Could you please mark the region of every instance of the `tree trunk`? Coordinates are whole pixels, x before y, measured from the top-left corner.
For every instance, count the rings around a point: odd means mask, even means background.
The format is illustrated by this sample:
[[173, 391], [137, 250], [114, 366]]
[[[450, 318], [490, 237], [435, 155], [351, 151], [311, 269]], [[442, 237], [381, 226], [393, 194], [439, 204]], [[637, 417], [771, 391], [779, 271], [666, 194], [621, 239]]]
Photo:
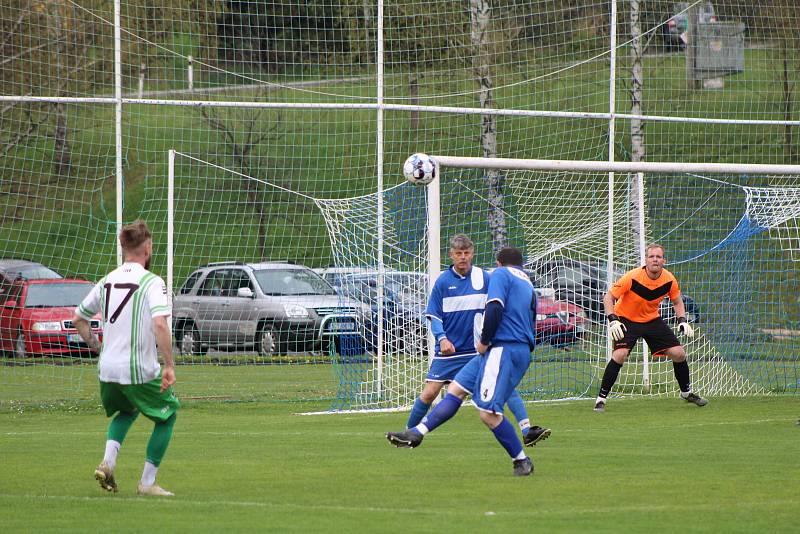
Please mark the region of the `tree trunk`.
[[258, 219], [257, 240], [256, 247], [257, 257], [259, 261], [267, 259], [266, 250], [266, 230], [265, 226], [266, 214], [263, 200], [263, 196], [258, 183], [249, 179], [251, 170], [249, 162], [249, 155], [254, 145], [246, 143], [243, 147], [237, 144], [233, 144], [233, 150], [236, 155], [235, 158], [238, 161], [240, 173], [244, 176], [241, 179], [244, 183], [249, 205]]
[[71, 152], [68, 139], [67, 115], [64, 103], [55, 104], [56, 112], [56, 117], [54, 135], [53, 169], [56, 176], [65, 177], [69, 175], [71, 163]]
[[363, 56], [365, 65], [369, 65], [373, 60], [374, 55], [370, 46], [371, 42], [370, 33], [371, 35], [370, 28], [372, 23], [371, 10], [371, 2], [368, 0], [363, 0], [362, 8], [364, 23], [364, 39], [365, 53]]
[[[411, 73], [409, 80], [409, 105], [419, 105], [419, 86], [417, 73], [415, 71]], [[410, 127], [412, 132], [418, 130], [420, 122], [420, 114], [419, 110], [411, 111], [410, 120]]]
[[[640, 21], [640, 0], [631, 0], [631, 16], [630, 20], [631, 36], [632, 83], [631, 92], [631, 115], [642, 115], [643, 74], [642, 57], [642, 39]], [[641, 172], [631, 176], [633, 182], [631, 190], [630, 207], [630, 222], [634, 246], [638, 247], [641, 242], [641, 230], [643, 226], [641, 219], [644, 215], [639, 204], [643, 179]], [[644, 126], [641, 119], [633, 118], [630, 123], [631, 133], [631, 160], [635, 162], [644, 161], [645, 157], [644, 132]]]
[[[53, 173], [59, 177], [65, 177], [69, 175], [71, 160], [71, 153], [68, 138], [68, 130], [66, 106], [62, 103], [56, 103], [55, 108], [55, 128], [54, 132]], [[51, 16], [53, 20], [53, 27], [54, 35], [60, 44], [55, 49], [55, 74], [57, 78], [57, 96], [64, 96], [64, 85], [69, 79], [69, 67], [61, 61], [66, 55], [68, 35], [62, 24], [61, 7], [59, 3], [52, 7]]]
[[697, 90], [700, 86], [700, 81], [695, 77], [696, 61], [697, 54], [696, 50], [698, 27], [698, 7], [696, 3], [691, 3], [686, 13], [688, 26], [687, 29], [688, 40], [685, 46], [686, 60], [686, 68], [687, 88], [690, 90]]
[[[471, 42], [473, 50], [473, 71], [480, 86], [480, 105], [482, 109], [493, 109], [492, 81], [490, 76], [489, 37], [488, 33], [491, 16], [491, 9], [490, 0], [471, 0]], [[497, 170], [488, 170], [484, 176], [488, 190], [487, 194], [490, 207], [487, 221], [492, 235], [492, 248], [495, 255], [507, 242], [507, 231], [504, 207], [504, 198], [502, 190], [502, 175]], [[496, 115], [486, 114], [482, 116], [481, 135], [481, 144], [484, 157], [497, 157]]]
[[[793, 91], [792, 84], [790, 78], [788, 51], [785, 40], [782, 40], [781, 50], [783, 63], [783, 87], [784, 121], [792, 121], [793, 109], [792, 105]], [[784, 127], [784, 150], [790, 164], [797, 163], [797, 151], [794, 145], [792, 125], [788, 122]]]

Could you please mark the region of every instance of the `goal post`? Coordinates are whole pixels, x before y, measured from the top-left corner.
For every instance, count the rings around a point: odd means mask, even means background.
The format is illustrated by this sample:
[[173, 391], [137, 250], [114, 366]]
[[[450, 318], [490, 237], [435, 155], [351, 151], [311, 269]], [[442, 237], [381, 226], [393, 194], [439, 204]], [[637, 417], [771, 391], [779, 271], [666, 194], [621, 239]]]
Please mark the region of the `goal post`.
[[[800, 176], [800, 166], [517, 160], [433, 156], [440, 168], [437, 179], [423, 187], [406, 182], [371, 193], [339, 198], [314, 197], [183, 154], [170, 155], [169, 192], [154, 187], [149, 198], [165, 198], [173, 208], [154, 203], [150, 218], [164, 212], [169, 220], [164, 231], [174, 236], [172, 260], [179, 285], [203, 261], [281, 257], [282, 251], [258, 240], [260, 223], [275, 220], [284, 233], [291, 230], [280, 221], [289, 205], [295, 221], [311, 224], [326, 235], [314, 247], [340, 275], [339, 297], [373, 310], [373, 319], [361, 321], [364, 351], [313, 355], [313, 362], [330, 364], [338, 386], [334, 410], [396, 409], [411, 405], [422, 387], [433, 347], [422, 315], [433, 278], [447, 266], [447, 242], [456, 233], [466, 233], [476, 244], [475, 265], [488, 268], [494, 266], [496, 227], [489, 223], [495, 209], [503, 212], [505, 242], [524, 251], [526, 269], [541, 293], [534, 364], [519, 386], [525, 400], [552, 400], [594, 396], [609, 352], [602, 298], [611, 280], [641, 263], [641, 237], [664, 244], [670, 270], [676, 273], [697, 337], [686, 341], [694, 386], [705, 395], [742, 395], [792, 391], [800, 378], [800, 326], [792, 322], [799, 313], [793, 295], [800, 293], [795, 267], [800, 256], [800, 188], [780, 186], [782, 176]], [[621, 372], [615, 395], [674, 395], [678, 393], [670, 362], [641, 353], [632, 354]], [[502, 182], [500, 201], [491, 196], [484, 170], [496, 169]], [[239, 365], [278, 361], [252, 351], [235, 361]], [[674, 326], [674, 312], [665, 305], [663, 315]], [[233, 361], [233, 357], [216, 353], [211, 360]], [[205, 361], [193, 355], [183, 355], [187, 362]]]
[[[463, 181], [464, 173], [473, 173], [479, 182], [484, 170], [505, 172], [506, 190], [504, 209], [507, 218], [520, 227], [510, 232], [512, 244], [524, 249], [528, 271], [544, 291], [553, 290], [557, 306], [584, 307], [588, 321], [581, 338], [561, 348], [589, 354], [594, 363], [593, 381], [611, 353], [606, 338], [601, 297], [608, 283], [626, 270], [640, 264], [643, 240], [665, 244], [670, 269], [677, 271], [690, 320], [696, 323], [697, 339], [686, 340], [695, 386], [709, 394], [749, 394], [797, 389], [799, 329], [786, 312], [797, 305], [780, 292], [764, 295], [762, 290], [771, 276], [780, 288], [796, 287], [800, 188], [770, 185], [782, 177], [800, 175], [799, 165], [662, 162], [586, 161], [482, 158], [434, 155], [440, 178], [428, 186], [428, 206], [448, 204], [448, 188]], [[677, 392], [669, 365], [644, 353], [632, 355], [616, 389], [620, 393], [668, 394]], [[447, 214], [428, 219], [429, 241], [448, 234]], [[735, 259], [735, 268], [715, 272], [710, 255]], [[574, 395], [593, 394], [596, 384], [591, 389], [571, 390]], [[675, 314], [664, 306], [661, 313], [672, 323]], [[752, 281], [748, 287], [736, 287], [735, 279]], [[486, 238], [478, 247], [486, 247], [493, 240]], [[454, 226], [463, 229], [465, 222], [460, 219]], [[599, 217], [602, 207], [607, 207], [605, 218]], [[585, 203], [589, 195], [595, 199], [592, 205]], [[530, 375], [523, 383], [537, 383]], [[754, 343], [760, 343], [760, 350], [751, 349]], [[631, 214], [643, 214], [637, 221]], [[788, 370], [786, 379], [778, 378]]]
[[[681, 163], [518, 160], [441, 156], [432, 156], [441, 168], [437, 179], [424, 187], [405, 183], [376, 194], [344, 199], [318, 199], [336, 257], [341, 266], [367, 266], [375, 263], [377, 251], [373, 248], [378, 197], [382, 197], [386, 269], [434, 273], [446, 267], [447, 239], [456, 233], [467, 233], [476, 244], [475, 265], [494, 266], [492, 210], [502, 210], [507, 244], [522, 249], [526, 258], [525, 267], [541, 291], [534, 364], [518, 388], [526, 400], [551, 400], [594, 396], [609, 352], [602, 298], [610, 282], [641, 263], [641, 240], [664, 244], [669, 266], [680, 282], [689, 320], [695, 325], [696, 337], [685, 341], [695, 389], [707, 395], [739, 395], [794, 392], [800, 378], [800, 329], [793, 318], [798, 316], [796, 264], [800, 247], [798, 228], [799, 188], [780, 185], [800, 175], [800, 166]], [[341, 400], [340, 409], [370, 409], [408, 406], [421, 389], [428, 363], [427, 347], [397, 344], [382, 363], [380, 395], [369, 366], [339, 362], [342, 376], [363, 378], [349, 385], [350, 396]], [[616, 395], [678, 395], [671, 362], [636, 352], [627, 360], [614, 391]], [[500, 206], [491, 200], [484, 170], [499, 170], [503, 186]], [[423, 300], [428, 293], [416, 282], [406, 289]], [[661, 309], [669, 324], [676, 326], [671, 305]]]
[[800, 170], [800, 165], [729, 163], [652, 162], [599, 161], [583, 160], [557, 160], [502, 158], [486, 158], [433, 155], [432, 157], [441, 167], [508, 170], [559, 171], [632, 173], [685, 173], [734, 174], [738, 175], [755, 174], [797, 175]]

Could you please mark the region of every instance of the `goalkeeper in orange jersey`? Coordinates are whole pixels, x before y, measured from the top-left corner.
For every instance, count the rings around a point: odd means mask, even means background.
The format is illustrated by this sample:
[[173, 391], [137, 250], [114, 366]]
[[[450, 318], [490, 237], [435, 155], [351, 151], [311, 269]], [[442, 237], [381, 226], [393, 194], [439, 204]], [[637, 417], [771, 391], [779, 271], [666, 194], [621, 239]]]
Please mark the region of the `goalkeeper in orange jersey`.
[[659, 304], [668, 296], [674, 308], [680, 333], [690, 338], [694, 336], [693, 328], [686, 319], [686, 314], [678, 283], [673, 274], [664, 268], [666, 262], [663, 246], [651, 243], [646, 250], [645, 266], [630, 271], [620, 278], [605, 295], [603, 300], [609, 324], [609, 334], [613, 341], [613, 352], [604, 372], [594, 411], [604, 412], [608, 396], [618, 376], [620, 370], [639, 338], [644, 338], [654, 356], [664, 356], [672, 358], [675, 376], [680, 388], [683, 399], [698, 406], [704, 406], [709, 402], [692, 391], [689, 368], [686, 359], [686, 351], [670, 328], [659, 315]]

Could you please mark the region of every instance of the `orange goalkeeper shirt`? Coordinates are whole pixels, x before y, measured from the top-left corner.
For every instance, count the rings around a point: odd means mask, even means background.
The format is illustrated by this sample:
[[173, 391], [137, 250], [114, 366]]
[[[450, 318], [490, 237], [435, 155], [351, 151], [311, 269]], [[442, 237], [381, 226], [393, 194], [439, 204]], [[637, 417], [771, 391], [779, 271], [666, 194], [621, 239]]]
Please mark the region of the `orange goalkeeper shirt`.
[[630, 270], [611, 287], [611, 295], [617, 300], [614, 307], [614, 312], [618, 315], [634, 322], [646, 322], [659, 318], [659, 306], [664, 297], [668, 296], [671, 300], [677, 299], [680, 294], [678, 282], [672, 273], [664, 268], [659, 277], [654, 280], [648, 276], [645, 267]]

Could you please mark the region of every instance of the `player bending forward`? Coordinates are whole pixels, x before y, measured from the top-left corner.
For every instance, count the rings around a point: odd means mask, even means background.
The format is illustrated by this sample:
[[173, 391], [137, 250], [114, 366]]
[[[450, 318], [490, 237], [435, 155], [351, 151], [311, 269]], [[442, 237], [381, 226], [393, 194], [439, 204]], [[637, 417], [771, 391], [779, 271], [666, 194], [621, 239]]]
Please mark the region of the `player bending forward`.
[[[422, 422], [432, 403], [445, 384], [451, 383], [458, 372], [478, 354], [475, 345], [483, 317], [490, 274], [480, 268], [472, 265], [474, 254], [474, 244], [470, 238], [462, 233], [451, 237], [449, 255], [453, 264], [440, 274], [432, 289], [425, 314], [429, 321], [431, 333], [436, 341], [435, 355], [425, 381], [424, 387], [412, 408], [406, 427], [411, 429]], [[531, 446], [550, 436], [551, 429], [539, 426], [531, 426], [525, 405], [518, 393], [514, 391], [508, 400], [507, 405], [518, 422], [525, 446]], [[463, 400], [468, 393], [454, 385], [449, 391]]]
[[475, 357], [458, 372], [453, 381], [453, 388], [461, 393], [457, 395], [450, 392], [416, 427], [400, 432], [388, 432], [386, 436], [390, 443], [401, 448], [412, 448], [420, 445], [424, 436], [454, 416], [461, 405], [464, 392], [471, 393], [481, 419], [513, 460], [513, 475], [526, 476], [533, 474], [533, 462], [526, 454], [513, 426], [503, 415], [503, 408], [530, 365], [532, 350], [535, 344], [535, 322], [536, 298], [531, 282], [521, 268], [523, 261], [521, 252], [514, 248], [503, 248], [497, 255], [498, 269], [493, 272], [489, 280], [486, 305], [480, 340], [475, 346], [480, 355]]

